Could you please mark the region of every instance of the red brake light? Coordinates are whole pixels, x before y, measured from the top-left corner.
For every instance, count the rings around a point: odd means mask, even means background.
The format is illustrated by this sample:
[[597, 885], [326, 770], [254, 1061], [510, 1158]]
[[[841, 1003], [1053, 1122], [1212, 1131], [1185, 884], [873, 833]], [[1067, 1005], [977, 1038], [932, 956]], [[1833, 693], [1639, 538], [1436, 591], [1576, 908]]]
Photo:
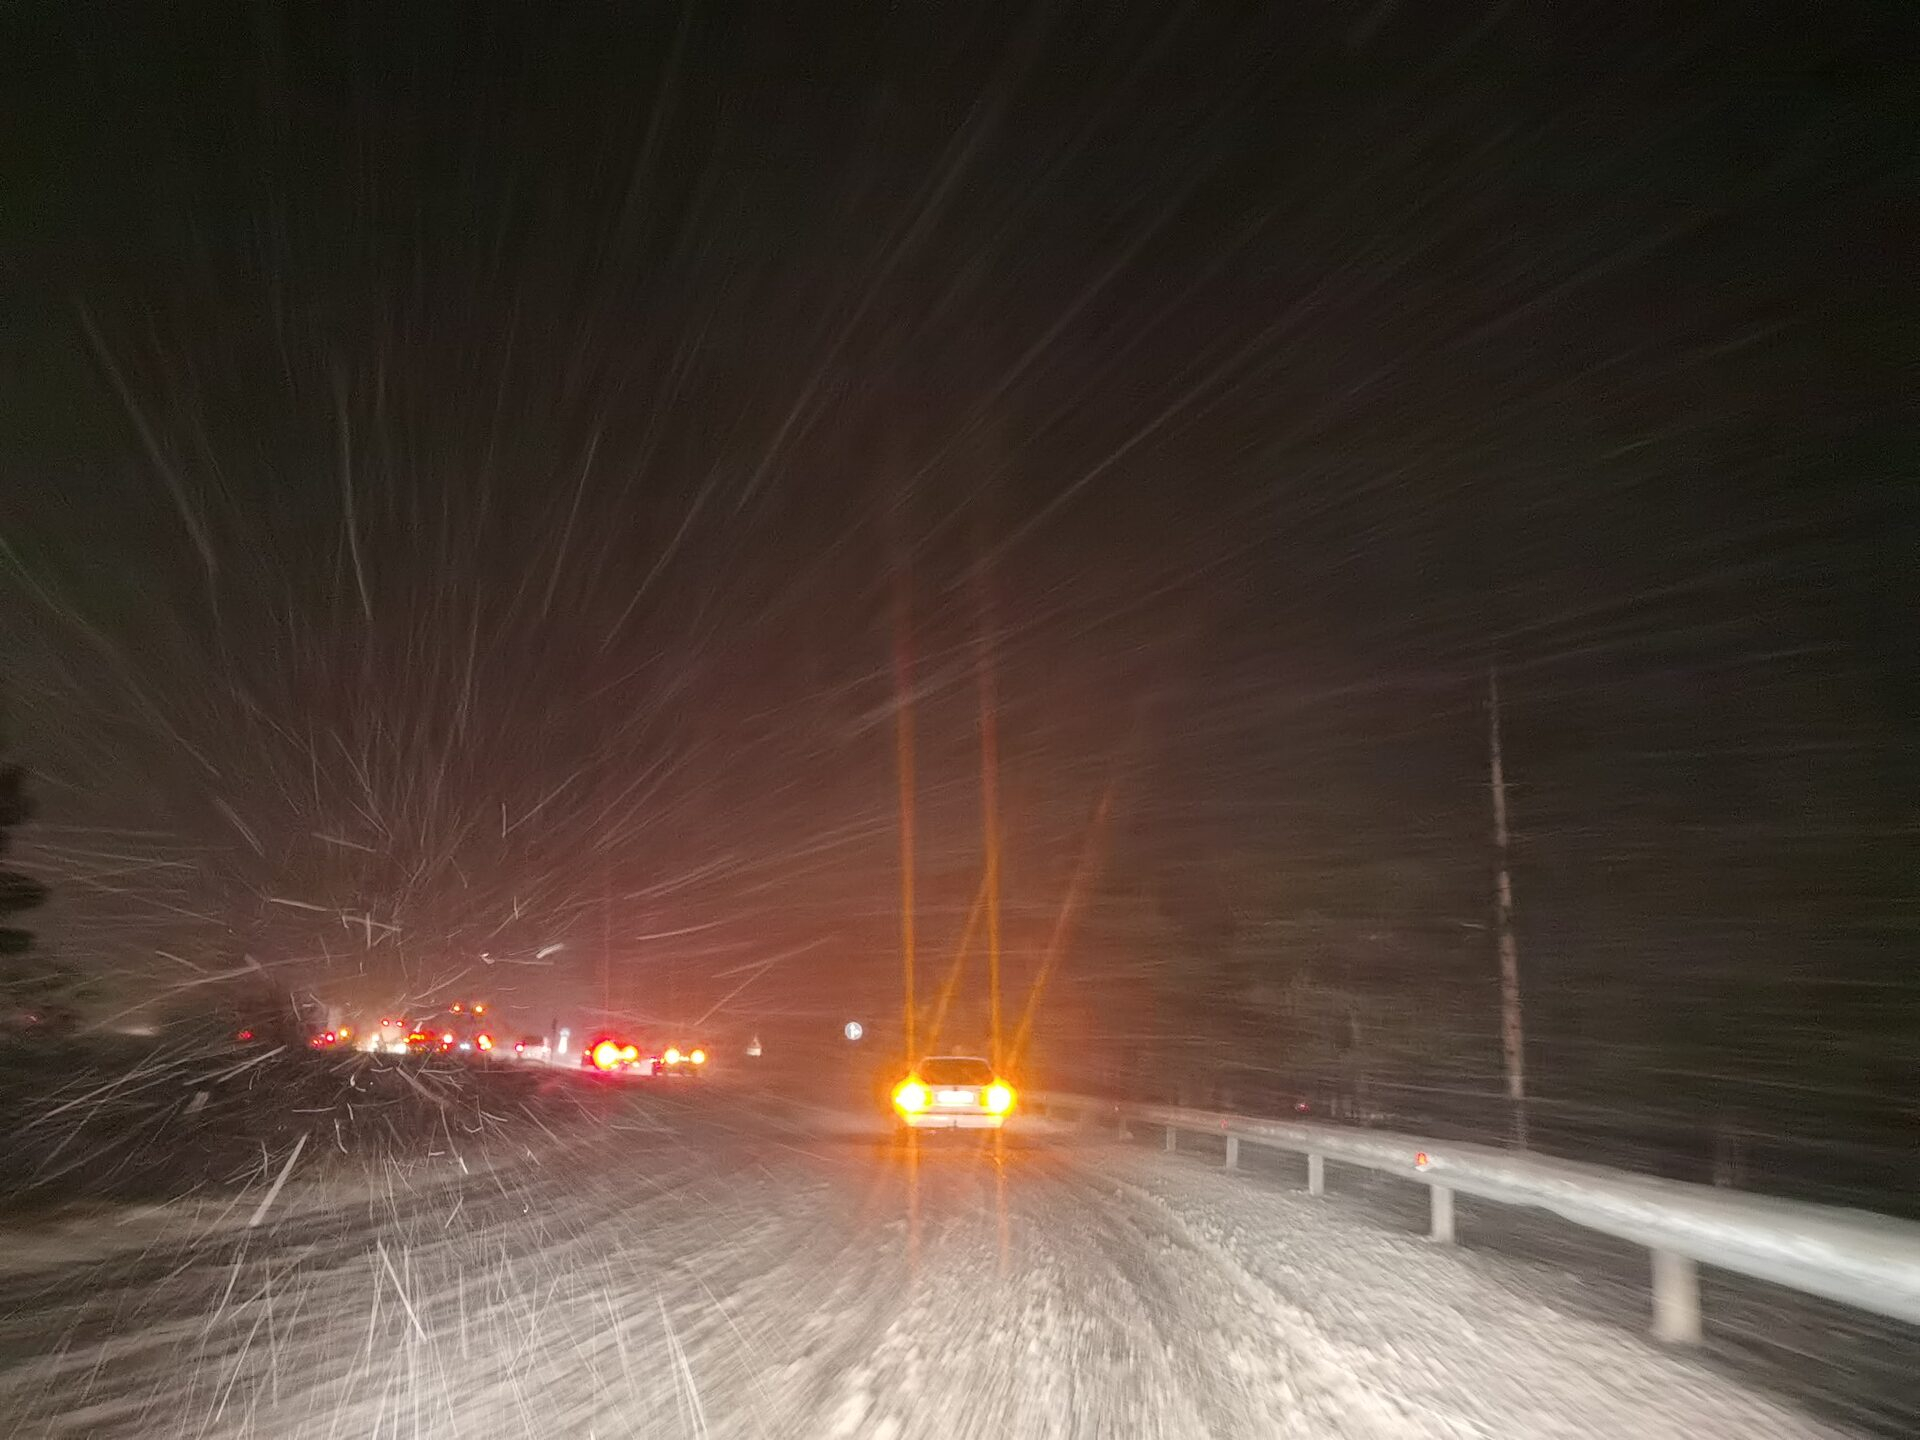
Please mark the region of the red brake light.
[[610, 1071], [620, 1063], [622, 1055], [620, 1046], [609, 1040], [603, 1040], [594, 1046], [590, 1053], [594, 1066], [603, 1071]]

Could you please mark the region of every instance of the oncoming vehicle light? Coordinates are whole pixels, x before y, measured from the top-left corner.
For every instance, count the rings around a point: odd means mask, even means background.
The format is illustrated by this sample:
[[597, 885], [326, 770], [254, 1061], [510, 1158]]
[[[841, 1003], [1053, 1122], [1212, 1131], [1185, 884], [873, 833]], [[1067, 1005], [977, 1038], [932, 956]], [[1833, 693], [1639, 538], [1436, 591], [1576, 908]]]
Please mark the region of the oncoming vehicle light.
[[632, 1064], [639, 1060], [639, 1053], [637, 1047], [629, 1044], [620, 1048], [619, 1057], [623, 1063]]
[[600, 1042], [593, 1047], [591, 1058], [596, 1068], [605, 1071], [610, 1071], [618, 1065], [621, 1059], [621, 1047], [612, 1041], [608, 1040]]
[[927, 1109], [930, 1097], [926, 1087], [916, 1078], [910, 1077], [896, 1086], [892, 1097], [894, 1106], [904, 1114], [915, 1114]]
[[664, 1053], [662, 1057], [669, 1065], [678, 1064], [682, 1058], [681, 1053], [676, 1047], [669, 1047]]
[[1014, 1090], [1004, 1082], [997, 1080], [985, 1089], [982, 1096], [982, 1102], [986, 1109], [995, 1114], [1003, 1115], [1009, 1112], [1013, 1107], [1015, 1099]]
[[708, 1058], [706, 1052], [702, 1049], [694, 1049], [687, 1058], [696, 1066], [705, 1064]]

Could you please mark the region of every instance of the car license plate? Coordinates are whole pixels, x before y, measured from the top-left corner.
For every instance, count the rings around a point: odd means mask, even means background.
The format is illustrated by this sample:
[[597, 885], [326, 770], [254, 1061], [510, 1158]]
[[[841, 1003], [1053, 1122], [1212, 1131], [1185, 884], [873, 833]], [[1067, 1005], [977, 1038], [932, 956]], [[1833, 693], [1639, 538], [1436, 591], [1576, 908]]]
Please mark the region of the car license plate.
[[970, 1092], [962, 1090], [944, 1090], [937, 1093], [937, 1103], [943, 1106], [971, 1106], [974, 1102]]

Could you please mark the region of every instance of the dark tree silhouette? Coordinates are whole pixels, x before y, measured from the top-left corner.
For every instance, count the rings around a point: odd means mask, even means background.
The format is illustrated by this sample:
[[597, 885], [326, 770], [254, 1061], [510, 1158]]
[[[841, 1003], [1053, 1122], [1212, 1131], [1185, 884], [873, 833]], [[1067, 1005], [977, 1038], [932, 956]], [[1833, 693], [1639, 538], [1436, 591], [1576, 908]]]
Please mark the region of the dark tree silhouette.
[[[0, 867], [0, 1000], [12, 1021], [37, 1024], [46, 1022], [45, 1008], [58, 986], [59, 975], [32, 954], [33, 933], [9, 923], [13, 916], [39, 907], [48, 898], [45, 886], [31, 876]], [[25, 772], [17, 765], [0, 766], [0, 858], [8, 852], [14, 828], [32, 818], [35, 806], [25, 787]]]

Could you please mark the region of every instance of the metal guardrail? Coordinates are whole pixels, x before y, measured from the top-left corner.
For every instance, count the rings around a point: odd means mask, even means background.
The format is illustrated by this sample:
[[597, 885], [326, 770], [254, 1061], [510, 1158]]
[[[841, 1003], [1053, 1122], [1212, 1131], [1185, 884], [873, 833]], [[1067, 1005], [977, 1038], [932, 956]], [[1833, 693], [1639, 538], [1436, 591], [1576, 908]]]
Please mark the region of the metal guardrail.
[[1309, 1193], [1324, 1194], [1327, 1160], [1403, 1177], [1430, 1190], [1430, 1234], [1437, 1242], [1455, 1241], [1454, 1193], [1551, 1212], [1579, 1226], [1645, 1246], [1652, 1252], [1653, 1331], [1662, 1340], [1695, 1344], [1701, 1337], [1698, 1265], [1709, 1265], [1920, 1326], [1920, 1223], [1839, 1207], [1784, 1200], [1464, 1142], [1426, 1140], [1402, 1134], [1060, 1094], [1028, 1096], [1029, 1106], [1110, 1120], [1125, 1134], [1132, 1123], [1163, 1127], [1169, 1152], [1182, 1132], [1225, 1137], [1227, 1169], [1237, 1168], [1242, 1144], [1296, 1152], [1307, 1157]]

